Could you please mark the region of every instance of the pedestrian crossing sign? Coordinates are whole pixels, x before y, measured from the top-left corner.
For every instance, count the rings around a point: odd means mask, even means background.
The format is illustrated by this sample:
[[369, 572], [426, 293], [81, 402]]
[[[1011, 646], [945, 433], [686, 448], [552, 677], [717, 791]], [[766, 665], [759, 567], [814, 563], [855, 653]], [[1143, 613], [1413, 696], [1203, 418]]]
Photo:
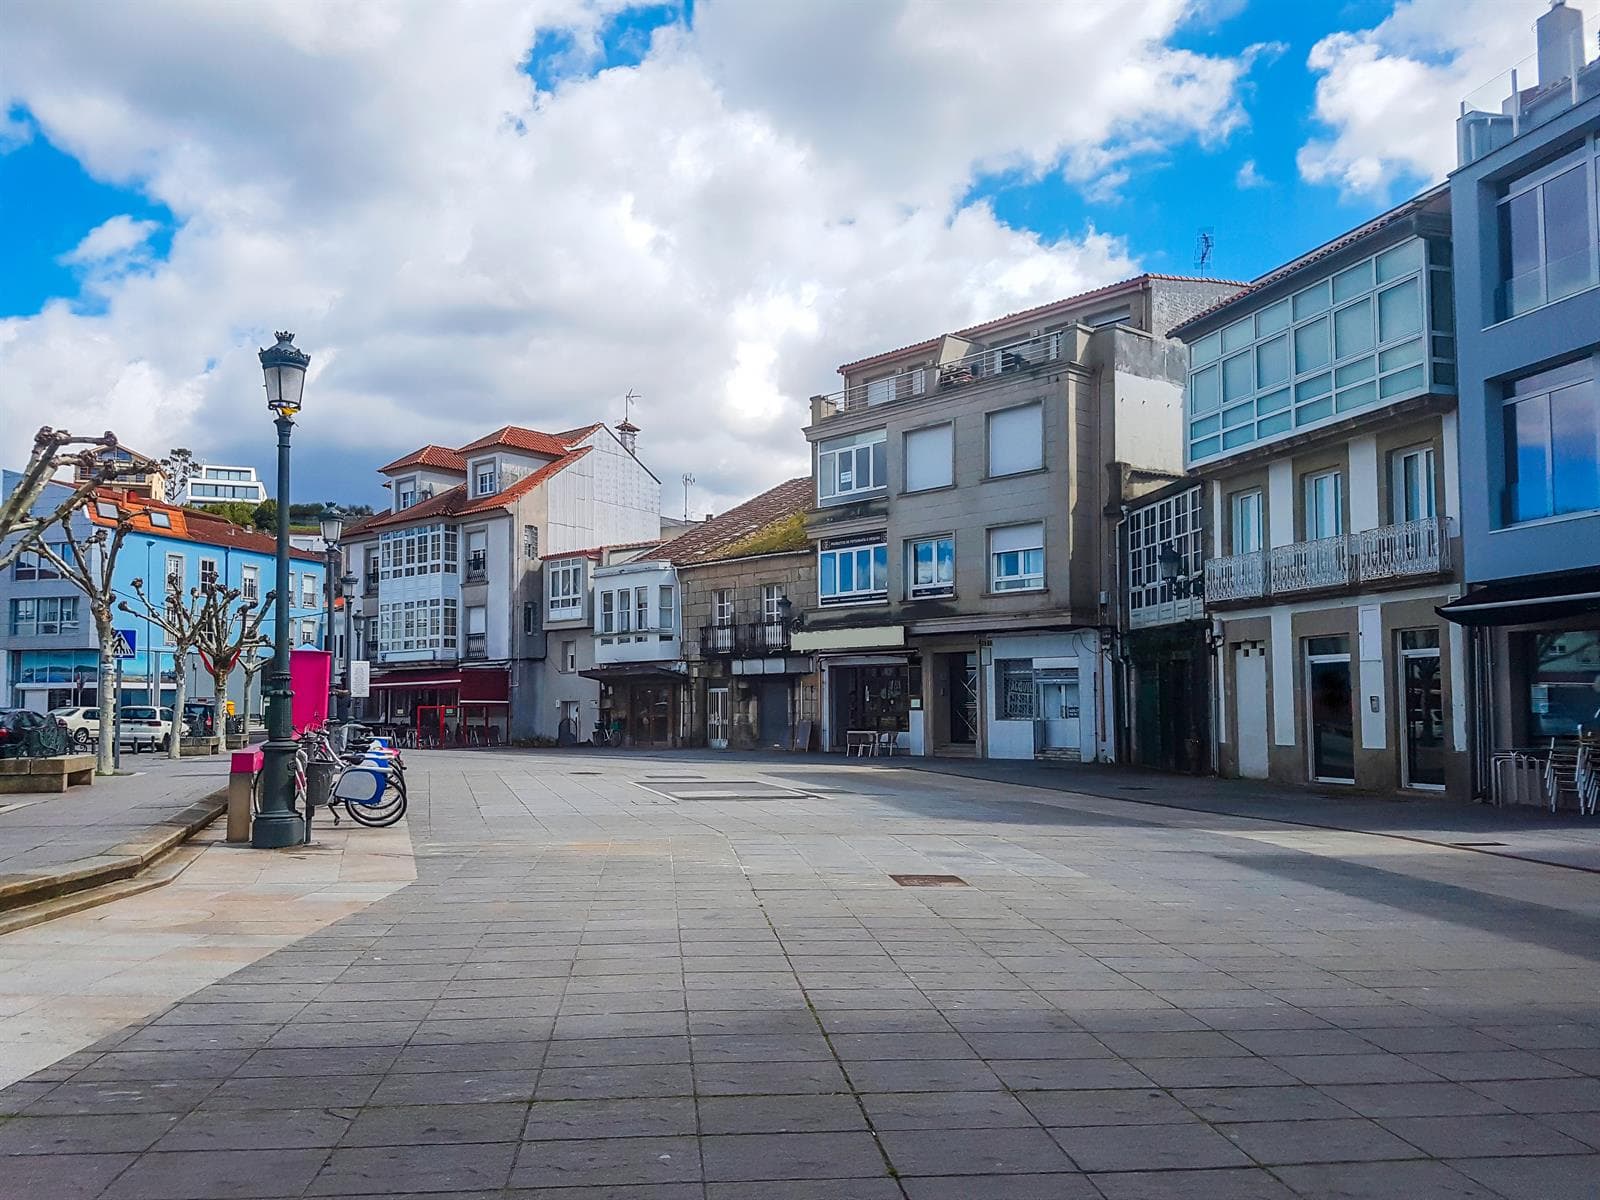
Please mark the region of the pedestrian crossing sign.
[[129, 659], [135, 657], [136, 636], [135, 631], [127, 630], [115, 630], [111, 645], [111, 653], [113, 658], [120, 659]]

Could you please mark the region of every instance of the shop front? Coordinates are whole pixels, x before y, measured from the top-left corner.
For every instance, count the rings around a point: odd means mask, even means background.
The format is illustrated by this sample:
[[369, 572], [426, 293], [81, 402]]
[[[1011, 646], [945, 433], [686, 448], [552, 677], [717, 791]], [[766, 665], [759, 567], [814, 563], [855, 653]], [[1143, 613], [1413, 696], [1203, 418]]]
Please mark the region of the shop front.
[[873, 739], [881, 745], [885, 734], [891, 736], [896, 750], [903, 753], [911, 751], [911, 717], [914, 699], [920, 709], [920, 669], [909, 654], [888, 655], [825, 656], [821, 659], [827, 704], [827, 749], [842, 751]]
[[370, 723], [380, 730], [420, 747], [491, 746], [505, 744], [509, 736], [509, 673], [505, 667], [471, 667], [442, 672], [437, 669], [408, 671], [392, 670], [376, 674], [371, 681], [374, 715]]
[[685, 674], [669, 665], [645, 664], [616, 664], [598, 666], [579, 673], [600, 683], [599, 722], [612, 744], [639, 748], [667, 748], [679, 745], [680, 711]]

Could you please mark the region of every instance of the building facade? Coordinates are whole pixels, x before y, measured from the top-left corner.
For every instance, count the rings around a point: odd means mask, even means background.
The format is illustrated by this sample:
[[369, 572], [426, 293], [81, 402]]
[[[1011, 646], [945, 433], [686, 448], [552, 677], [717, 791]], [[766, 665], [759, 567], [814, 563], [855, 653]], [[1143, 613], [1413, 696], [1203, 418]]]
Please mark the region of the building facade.
[[1463, 334], [1459, 352], [1461, 453], [1477, 469], [1477, 485], [1462, 489], [1462, 537], [1469, 594], [1445, 610], [1471, 637], [1474, 661], [1474, 791], [1495, 796], [1505, 785], [1501, 765], [1514, 750], [1549, 750], [1600, 727], [1600, 298], [1600, 186], [1600, 63], [1588, 56], [1580, 11], [1558, 3], [1537, 22], [1537, 76], [1502, 80], [1486, 108], [1465, 104], [1459, 129], [1460, 164], [1449, 183], [1456, 242], [1455, 310]]
[[817, 553], [818, 602], [793, 640], [795, 650], [817, 655], [822, 676], [822, 745], [841, 750], [864, 738], [885, 738], [907, 753], [1100, 761], [1116, 754], [1112, 667], [1120, 601], [1116, 525], [1129, 485], [1153, 487], [1182, 472], [1181, 400], [1187, 352], [1166, 330], [1238, 289], [1220, 281], [1143, 276], [845, 365], [843, 391], [814, 398], [806, 435], [812, 446], [816, 492], [808, 529]]
[[1204, 480], [1206, 512], [1216, 543], [1205, 564], [1204, 601], [1215, 622], [1218, 767], [1223, 775], [1393, 791], [1466, 791], [1466, 695], [1463, 639], [1435, 610], [1460, 594], [1456, 527], [1460, 504], [1448, 195], [1441, 186], [1256, 281], [1250, 288], [1175, 329], [1191, 348], [1184, 431], [1189, 466]]
[[598, 719], [598, 686], [579, 673], [591, 663], [591, 575], [623, 546], [636, 549], [654, 545], [659, 536], [660, 484], [616, 432], [600, 423], [556, 435], [509, 425], [458, 449], [428, 445], [380, 468], [394, 499], [390, 510], [347, 528], [341, 545], [351, 570], [362, 580], [355, 654], [372, 662], [372, 696], [360, 711], [366, 720], [411, 726], [426, 743], [501, 742], [512, 739], [586, 740]]
[[[263, 602], [276, 579], [275, 538], [216, 517], [116, 489], [102, 489], [91, 504], [72, 517], [73, 538], [80, 541], [127, 518], [131, 524], [116, 561], [113, 578], [117, 595], [135, 610], [117, 615], [117, 627], [131, 632], [135, 654], [123, 662], [122, 703], [171, 705], [175, 697], [177, 671], [185, 672], [185, 695], [192, 700], [213, 696], [211, 676], [195, 654], [178, 663], [175, 648], [160, 628], [136, 614], [144, 610], [132, 587], [134, 579], [144, 580], [147, 594], [159, 596], [163, 577], [181, 576], [185, 592], [214, 581], [240, 591], [242, 600]], [[98, 642], [87, 600], [41, 556], [26, 552], [0, 574], [0, 704], [38, 710], [96, 703]], [[294, 647], [321, 648], [326, 619], [323, 556], [291, 550], [291, 636]], [[241, 705], [245, 700], [245, 672], [238, 668], [229, 680], [229, 697]], [[51, 484], [37, 506], [43, 512], [66, 496], [66, 488]], [[262, 712], [261, 678], [258, 674], [248, 699], [251, 714]], [[262, 627], [263, 636], [273, 637], [275, 619], [270, 612]], [[8, 472], [4, 478], [7, 492], [19, 478]], [[58, 554], [67, 555], [65, 541], [52, 543]]]
[[255, 467], [215, 464], [198, 464], [185, 485], [184, 505], [200, 505], [229, 502], [262, 503], [268, 498], [267, 486], [260, 481]]

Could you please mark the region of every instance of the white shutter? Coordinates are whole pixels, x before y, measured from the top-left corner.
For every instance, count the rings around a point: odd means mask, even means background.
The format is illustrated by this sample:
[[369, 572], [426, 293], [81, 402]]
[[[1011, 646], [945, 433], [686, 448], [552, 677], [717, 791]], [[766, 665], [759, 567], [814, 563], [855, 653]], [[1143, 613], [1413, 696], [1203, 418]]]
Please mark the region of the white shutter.
[[990, 531], [990, 550], [992, 554], [1043, 548], [1043, 526], [1039, 523], [996, 528]]
[[1007, 475], [1040, 468], [1043, 464], [1042, 406], [1037, 403], [990, 413], [987, 419], [988, 441], [988, 473], [991, 477]]
[[905, 491], [915, 491], [950, 485], [953, 481], [953, 427], [950, 423], [907, 432], [904, 436]]

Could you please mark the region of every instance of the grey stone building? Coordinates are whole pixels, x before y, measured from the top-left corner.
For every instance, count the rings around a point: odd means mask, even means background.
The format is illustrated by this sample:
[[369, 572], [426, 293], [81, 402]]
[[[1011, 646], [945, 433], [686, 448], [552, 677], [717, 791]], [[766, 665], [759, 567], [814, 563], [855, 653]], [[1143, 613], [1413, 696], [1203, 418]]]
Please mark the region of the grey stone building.
[[1455, 311], [1462, 338], [1458, 356], [1461, 456], [1473, 473], [1462, 489], [1462, 536], [1468, 594], [1444, 612], [1469, 632], [1475, 668], [1473, 786], [1478, 794], [1523, 794], [1507, 777], [1515, 751], [1560, 752], [1581, 732], [1600, 728], [1600, 298], [1600, 187], [1600, 60], [1590, 60], [1580, 10], [1558, 2], [1537, 23], [1537, 73], [1511, 72], [1466, 101], [1458, 124], [1460, 164], [1449, 183], [1455, 238]]
[[1120, 599], [1115, 529], [1123, 502], [1182, 473], [1181, 397], [1188, 354], [1166, 331], [1238, 289], [1221, 281], [1147, 275], [846, 364], [843, 391], [814, 398], [806, 435], [812, 447], [816, 488], [808, 530], [816, 549], [819, 598], [793, 648], [817, 655], [823, 680], [820, 717], [825, 747], [844, 750], [865, 742], [911, 753], [1108, 760], [1116, 754], [1113, 658]]

